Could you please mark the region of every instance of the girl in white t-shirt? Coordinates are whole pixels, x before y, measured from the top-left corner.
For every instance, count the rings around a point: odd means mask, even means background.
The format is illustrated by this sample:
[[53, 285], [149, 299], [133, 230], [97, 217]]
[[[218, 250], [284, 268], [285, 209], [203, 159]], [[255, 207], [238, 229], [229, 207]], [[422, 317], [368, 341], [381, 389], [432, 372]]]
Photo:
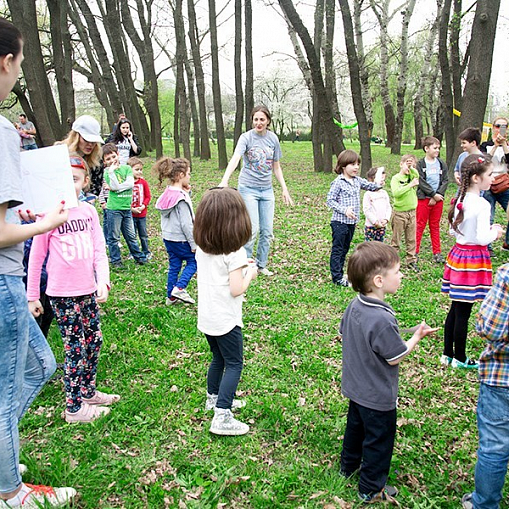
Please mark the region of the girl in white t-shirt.
[[453, 234], [456, 238], [456, 243], [448, 254], [444, 272], [441, 291], [451, 298], [451, 306], [444, 325], [444, 349], [440, 362], [444, 365], [450, 365], [454, 368], [478, 369], [477, 361], [466, 357], [466, 344], [469, 317], [474, 303], [483, 301], [492, 284], [492, 265], [488, 245], [502, 235], [502, 228], [499, 224], [490, 225], [490, 204], [480, 195], [481, 191], [488, 190], [493, 181], [493, 165], [490, 156], [483, 154], [471, 154], [463, 162], [461, 168], [461, 183], [458, 196], [454, 201], [448, 216]]
[[252, 280], [257, 276], [257, 266], [252, 260], [248, 260], [244, 246], [251, 236], [251, 221], [242, 197], [236, 190], [229, 188], [215, 188], [206, 192], [197, 209], [194, 226], [194, 238], [197, 245], [196, 256], [198, 268], [198, 329], [205, 334], [213, 356], [207, 375], [207, 393], [206, 410], [215, 410], [209, 432], [220, 435], [245, 435], [250, 427], [234, 418], [231, 409], [245, 407], [245, 402], [234, 398], [243, 367], [242, 306], [243, 296]]

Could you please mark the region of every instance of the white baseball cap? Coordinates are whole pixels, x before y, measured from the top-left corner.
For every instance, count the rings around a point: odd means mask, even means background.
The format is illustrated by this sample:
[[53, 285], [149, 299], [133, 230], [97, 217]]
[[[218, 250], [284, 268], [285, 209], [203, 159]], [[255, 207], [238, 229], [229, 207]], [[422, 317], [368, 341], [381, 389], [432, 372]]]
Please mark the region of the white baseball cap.
[[96, 119], [89, 115], [82, 115], [76, 119], [72, 125], [72, 129], [80, 134], [84, 140], [90, 143], [104, 143], [104, 142], [100, 134], [100, 124]]

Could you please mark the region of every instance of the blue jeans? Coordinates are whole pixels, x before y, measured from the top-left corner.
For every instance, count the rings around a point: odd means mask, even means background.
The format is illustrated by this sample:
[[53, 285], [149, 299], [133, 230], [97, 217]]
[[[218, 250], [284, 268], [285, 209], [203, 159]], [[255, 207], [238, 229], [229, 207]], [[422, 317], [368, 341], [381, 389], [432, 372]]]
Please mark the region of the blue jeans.
[[[499, 203], [506, 212], [509, 204], [509, 190], [499, 193], [495, 194], [488, 190], [484, 192], [483, 197], [490, 203], [491, 207], [491, 214], [490, 221], [493, 225], [495, 215], [496, 203]], [[509, 223], [508, 223], [505, 236], [505, 243], [509, 244]]]
[[0, 304], [2, 311], [0, 315], [0, 476], [0, 493], [7, 493], [15, 490], [21, 485], [21, 478], [18, 471], [19, 457], [19, 444], [18, 423], [34, 399], [56, 368], [55, 358], [45, 338], [35, 320], [28, 310], [25, 288], [21, 277], [0, 275]]
[[238, 190], [242, 197], [246, 205], [252, 224], [252, 237], [245, 246], [248, 258], [252, 257], [255, 242], [259, 232], [259, 239], [257, 248], [256, 263], [259, 268], [263, 268], [267, 265], [270, 243], [273, 238], [273, 225], [275, 202], [273, 188], [263, 189], [248, 187], [239, 185]]
[[150, 253], [148, 241], [148, 236], [146, 224], [146, 216], [144, 217], [133, 217], [133, 221], [135, 230], [140, 239], [141, 245], [141, 249], [145, 256], [148, 256]]
[[110, 256], [110, 260], [112, 264], [117, 264], [121, 263], [121, 256], [118, 244], [120, 240], [120, 233], [122, 233], [131, 254], [137, 262], [146, 262], [146, 256], [142, 253], [136, 240], [136, 235], [131, 210], [108, 210], [107, 216], [108, 220], [108, 245]]
[[28, 145], [24, 145], [22, 148], [25, 150], [34, 150], [39, 148], [35, 142], [33, 143]]
[[502, 493], [509, 460], [509, 388], [490, 386], [481, 382], [477, 410], [477, 419], [479, 438], [478, 458], [475, 470], [475, 490], [473, 494], [474, 509], [498, 509], [502, 497]]
[[207, 378], [207, 392], [219, 396], [215, 407], [225, 409], [231, 409], [236, 390], [239, 382], [243, 367], [243, 341], [242, 330], [238, 325], [229, 332], [221, 336], [211, 336], [206, 334], [206, 338], [209, 344], [213, 357], [212, 361], [209, 367]]
[[[197, 272], [197, 265], [194, 252], [192, 252], [191, 247], [188, 242], [180, 242], [163, 239], [169, 258], [169, 266], [167, 280], [167, 295], [169, 298], [174, 287], [183, 288], [187, 287], [192, 277]], [[179, 276], [184, 260], [186, 265]]]
[[103, 232], [106, 244], [108, 241], [108, 209], [103, 209]]

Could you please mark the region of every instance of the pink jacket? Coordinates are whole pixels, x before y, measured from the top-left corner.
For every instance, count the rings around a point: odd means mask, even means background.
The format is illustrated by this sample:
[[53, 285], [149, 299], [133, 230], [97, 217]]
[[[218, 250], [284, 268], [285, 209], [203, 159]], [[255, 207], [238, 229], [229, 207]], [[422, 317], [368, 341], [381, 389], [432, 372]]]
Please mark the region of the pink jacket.
[[39, 287], [42, 267], [47, 254], [49, 253], [47, 266], [48, 280], [46, 292], [51, 297], [69, 297], [93, 294], [97, 288], [96, 283], [110, 285], [109, 272], [109, 267], [104, 238], [98, 215], [94, 207], [81, 202], [78, 208], [69, 209], [68, 221], [59, 227], [49, 232], [34, 237], [29, 260], [28, 273], [27, 296], [29, 301], [39, 300], [40, 294]]

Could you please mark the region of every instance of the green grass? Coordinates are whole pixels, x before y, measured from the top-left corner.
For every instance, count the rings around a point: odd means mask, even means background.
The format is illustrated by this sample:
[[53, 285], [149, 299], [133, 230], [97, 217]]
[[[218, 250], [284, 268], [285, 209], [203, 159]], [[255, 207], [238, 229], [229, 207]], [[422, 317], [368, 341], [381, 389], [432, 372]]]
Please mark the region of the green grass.
[[[283, 170], [296, 207], [286, 208], [282, 203], [279, 187], [276, 182], [275, 240], [269, 263], [276, 274], [272, 279], [260, 277], [251, 284], [244, 307], [245, 366], [238, 392], [249, 402], [239, 415], [252, 429], [246, 437], [213, 437], [208, 431], [211, 416], [204, 413], [205, 379], [210, 356], [204, 336], [196, 328], [196, 307], [183, 305], [170, 307], [164, 306], [167, 258], [160, 235], [159, 217], [152, 207], [148, 217], [154, 261], [141, 268], [128, 261], [126, 272], [112, 272], [112, 290], [102, 318], [104, 343], [99, 366], [98, 387], [123, 396], [110, 415], [90, 425], [67, 425], [60, 417], [65, 402], [60, 380], [48, 383], [21, 424], [22, 459], [30, 468], [24, 480], [38, 484], [75, 486], [80, 494], [76, 508], [243, 507], [357, 507], [356, 480], [346, 481], [338, 476], [340, 451], [346, 420], [347, 400], [341, 396], [341, 342], [337, 330], [343, 312], [355, 293], [331, 284], [328, 265], [331, 241], [330, 212], [323, 203], [334, 174], [313, 173], [311, 143], [283, 143]], [[457, 508], [462, 494], [472, 489], [477, 439], [475, 409], [478, 386], [476, 373], [442, 369], [437, 362], [442, 349], [442, 328], [436, 336], [424, 339], [401, 367], [397, 438], [389, 482], [399, 487], [402, 508]], [[439, 293], [443, 268], [432, 263], [429, 237], [426, 233], [421, 254], [421, 273], [407, 273], [399, 292], [388, 300], [396, 311], [401, 328], [411, 327], [424, 319], [431, 325], [442, 327], [450, 301]], [[193, 161], [192, 185], [195, 208], [205, 189], [218, 184], [222, 175], [213, 162]], [[399, 159], [383, 147], [373, 146], [373, 162], [388, 169], [390, 177], [398, 168]], [[473, 320], [467, 349], [474, 357], [481, 353], [484, 344], [474, 333]], [[59, 332], [54, 325], [49, 339], [59, 362], [64, 357]], [[152, 159], [148, 158], [146, 168], [155, 201], [162, 190], [148, 172]], [[443, 253], [452, 245], [443, 216]], [[363, 240], [362, 227], [357, 227], [354, 244]], [[506, 255], [500, 250], [494, 264], [505, 262]], [[196, 282], [193, 278], [188, 291], [196, 297]]]

